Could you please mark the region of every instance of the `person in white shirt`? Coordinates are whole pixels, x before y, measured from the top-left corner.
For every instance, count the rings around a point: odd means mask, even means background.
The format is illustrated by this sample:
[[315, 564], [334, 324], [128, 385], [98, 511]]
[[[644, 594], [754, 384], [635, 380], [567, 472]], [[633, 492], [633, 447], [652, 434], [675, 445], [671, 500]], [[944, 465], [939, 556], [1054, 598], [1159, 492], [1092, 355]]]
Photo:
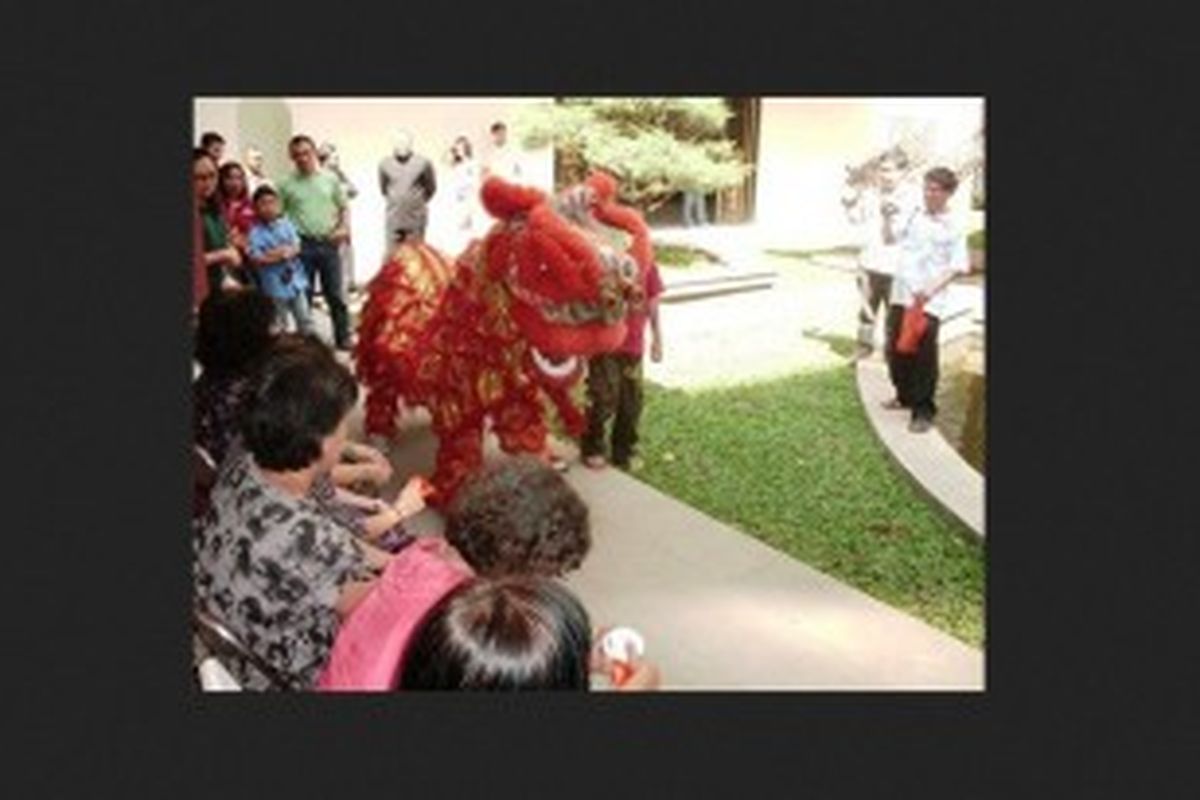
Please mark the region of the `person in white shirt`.
[[260, 186], [266, 185], [274, 187], [265, 172], [263, 152], [256, 145], [251, 145], [246, 148], [244, 160], [244, 165], [246, 169], [247, 190], [251, 198]]
[[455, 256], [464, 250], [472, 239], [482, 235], [488, 220], [487, 214], [480, 203], [480, 170], [473, 156], [473, 149], [470, 140], [465, 136], [460, 135], [454, 141], [449, 154], [451, 194], [453, 205], [453, 229], [447, 236], [447, 247], [450, 254]]
[[[922, 433], [931, 429], [936, 411], [935, 398], [939, 368], [938, 334], [939, 322], [946, 309], [946, 287], [959, 275], [969, 271], [969, 259], [964, 232], [948, 210], [948, 202], [958, 186], [958, 178], [951, 169], [936, 166], [924, 175], [924, 208], [912, 216], [900, 236], [900, 248], [896, 274], [892, 282], [887, 323], [887, 351], [890, 376], [897, 396], [884, 404], [886, 408], [911, 410], [909, 431]], [[895, 347], [905, 310], [915, 304], [923, 308], [927, 326], [915, 354], [907, 355], [896, 352]]]
[[860, 296], [858, 342], [855, 360], [869, 357], [874, 350], [876, 321], [888, 304], [899, 254], [899, 233], [921, 206], [921, 199], [915, 187], [902, 179], [908, 162], [901, 151], [887, 153], [880, 161], [877, 172], [878, 186], [860, 191], [843, 201], [849, 220], [858, 227], [861, 245], [858, 257], [859, 269], [857, 279]]
[[512, 183], [521, 183], [523, 179], [523, 172], [516, 154], [507, 144], [507, 125], [501, 121], [496, 121], [490, 128], [493, 143], [491, 152], [483, 171], [483, 178], [495, 176]]

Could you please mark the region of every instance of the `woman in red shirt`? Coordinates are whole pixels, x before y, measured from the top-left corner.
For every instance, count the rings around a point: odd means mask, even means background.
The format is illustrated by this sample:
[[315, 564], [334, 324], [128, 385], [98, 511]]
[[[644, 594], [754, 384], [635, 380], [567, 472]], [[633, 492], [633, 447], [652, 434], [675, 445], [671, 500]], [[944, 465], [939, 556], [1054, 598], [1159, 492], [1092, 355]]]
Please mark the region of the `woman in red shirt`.
[[[244, 169], [238, 162], [227, 162], [219, 168], [218, 195], [218, 202], [229, 233], [230, 244], [238, 249], [242, 256], [242, 264], [250, 264], [247, 258], [248, 238], [250, 229], [257, 220]], [[254, 286], [258, 285], [256, 272], [252, 269], [247, 269], [248, 276]]]

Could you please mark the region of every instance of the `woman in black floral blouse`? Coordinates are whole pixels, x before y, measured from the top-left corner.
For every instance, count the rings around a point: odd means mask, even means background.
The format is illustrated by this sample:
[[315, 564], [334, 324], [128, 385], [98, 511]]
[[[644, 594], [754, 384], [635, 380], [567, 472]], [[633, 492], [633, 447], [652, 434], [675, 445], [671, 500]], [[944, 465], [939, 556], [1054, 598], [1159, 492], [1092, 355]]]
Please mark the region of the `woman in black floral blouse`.
[[216, 464], [221, 463], [236, 432], [241, 403], [253, 365], [267, 352], [273, 341], [275, 310], [271, 300], [258, 292], [241, 290], [218, 290], [207, 297], [200, 307], [194, 355], [203, 369], [193, 385], [193, 440], [203, 448]]
[[[329, 655], [338, 624], [370, 590], [392, 556], [357, 537], [312, 496], [315, 481], [329, 474], [345, 447], [349, 417], [359, 391], [351, 373], [329, 353], [313, 348], [286, 348], [271, 352], [249, 386], [241, 415], [241, 441], [234, 444], [223, 465], [196, 538], [195, 583], [197, 602], [231, 629], [247, 647], [289, 678], [294, 689], [310, 689]], [[229, 667], [246, 689], [266, 689], [268, 682], [249, 665], [233, 659]]]

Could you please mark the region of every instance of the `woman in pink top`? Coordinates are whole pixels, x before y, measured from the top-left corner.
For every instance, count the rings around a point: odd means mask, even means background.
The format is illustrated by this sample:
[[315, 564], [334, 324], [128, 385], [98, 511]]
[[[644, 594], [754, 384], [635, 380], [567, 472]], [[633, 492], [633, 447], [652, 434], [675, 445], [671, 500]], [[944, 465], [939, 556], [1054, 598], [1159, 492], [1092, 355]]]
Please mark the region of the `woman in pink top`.
[[421, 538], [398, 553], [383, 574], [378, 585], [340, 626], [330, 659], [316, 686], [322, 690], [364, 691], [392, 689], [395, 672], [413, 632], [429, 611], [462, 584], [475, 576], [536, 575], [555, 578], [580, 566], [591, 545], [588, 507], [561, 474], [532, 456], [521, 456], [487, 466], [461, 489], [447, 513], [445, 539], [438, 537]]
[[[249, 232], [257, 220], [255, 209], [248, 191], [248, 183], [242, 166], [236, 162], [227, 162], [219, 168], [218, 199], [219, 205], [230, 235], [230, 244], [238, 249], [243, 258], [243, 263], [247, 263], [248, 239]], [[256, 282], [256, 270], [247, 270], [249, 277]]]

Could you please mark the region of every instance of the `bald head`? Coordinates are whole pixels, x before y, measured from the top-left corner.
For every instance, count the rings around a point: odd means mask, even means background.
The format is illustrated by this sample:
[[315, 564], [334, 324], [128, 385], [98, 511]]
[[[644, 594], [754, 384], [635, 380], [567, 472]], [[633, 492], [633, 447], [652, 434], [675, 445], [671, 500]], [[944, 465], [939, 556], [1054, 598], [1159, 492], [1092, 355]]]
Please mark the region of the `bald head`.
[[397, 132], [393, 140], [393, 153], [398, 158], [404, 159], [411, 155], [413, 138], [411, 134], [405, 130]]

